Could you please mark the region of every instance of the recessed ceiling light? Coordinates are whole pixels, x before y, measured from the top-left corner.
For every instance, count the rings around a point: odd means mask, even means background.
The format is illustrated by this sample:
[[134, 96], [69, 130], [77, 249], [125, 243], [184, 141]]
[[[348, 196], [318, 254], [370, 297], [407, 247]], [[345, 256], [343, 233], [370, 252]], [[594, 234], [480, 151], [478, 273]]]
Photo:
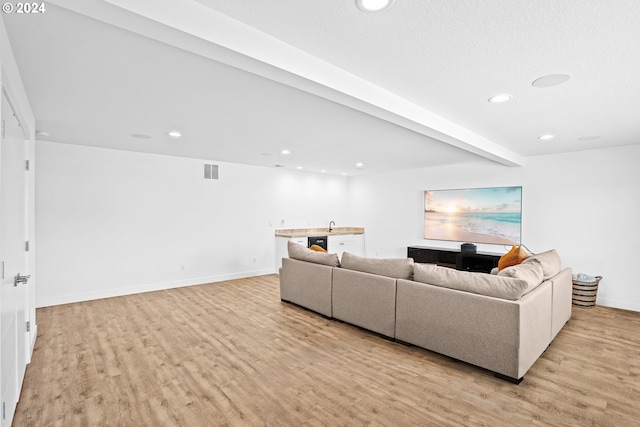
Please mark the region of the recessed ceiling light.
[[514, 97], [510, 94], [498, 94], [488, 99], [489, 102], [494, 103], [502, 103], [510, 100]]
[[45, 131], [37, 130], [36, 133], [36, 135], [46, 137], [50, 136], [50, 134], [49, 133]]
[[173, 138], [180, 138], [182, 136], [180, 132], [176, 131], [172, 131], [168, 132], [168, 135]]
[[303, 168], [301, 166], [297, 166], [296, 170], [297, 169], [298, 170], [302, 170]]
[[532, 86], [540, 88], [544, 88], [559, 85], [567, 81], [572, 77], [568, 74], [553, 74], [547, 75], [541, 77], [537, 79], [532, 82]]
[[555, 136], [551, 134], [546, 134], [538, 137], [538, 139], [543, 140], [549, 140], [554, 138]]
[[140, 134], [134, 133], [130, 135], [132, 136], [132, 137], [140, 139], [150, 139], [151, 137], [151, 136], [144, 134]]
[[355, 164], [356, 168], [363, 168], [364, 166], [364, 164], [360, 162], [359, 162]]
[[356, 0], [357, 7], [363, 11], [368, 12], [373, 12], [380, 11], [392, 5], [394, 0]]
[[326, 170], [324, 169], [321, 170], [322, 173], [326, 173]]
[[281, 150], [281, 154], [286, 155], [290, 154], [290, 151], [286, 149], [282, 149], [284, 150]]

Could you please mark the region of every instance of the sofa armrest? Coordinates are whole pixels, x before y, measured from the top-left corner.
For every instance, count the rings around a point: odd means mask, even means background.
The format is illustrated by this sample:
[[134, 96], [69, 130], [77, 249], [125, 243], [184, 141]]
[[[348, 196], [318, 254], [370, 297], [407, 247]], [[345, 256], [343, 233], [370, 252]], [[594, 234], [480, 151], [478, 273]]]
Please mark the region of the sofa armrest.
[[552, 284], [553, 293], [552, 300], [552, 312], [551, 339], [553, 340], [562, 328], [571, 317], [573, 288], [572, 283], [572, 269], [566, 268], [557, 274], [549, 279]]
[[529, 293], [523, 296], [518, 302], [519, 306], [520, 318], [518, 378], [522, 377], [546, 349], [552, 341], [551, 333], [552, 317], [552, 307], [553, 289], [551, 284], [544, 282]]

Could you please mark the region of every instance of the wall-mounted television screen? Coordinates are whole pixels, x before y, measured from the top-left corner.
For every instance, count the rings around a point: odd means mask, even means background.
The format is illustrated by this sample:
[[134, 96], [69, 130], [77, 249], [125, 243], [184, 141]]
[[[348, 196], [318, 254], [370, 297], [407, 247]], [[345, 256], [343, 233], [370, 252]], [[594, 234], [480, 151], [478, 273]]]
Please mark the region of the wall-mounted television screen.
[[503, 187], [439, 190], [429, 190], [424, 192], [424, 238], [431, 240], [441, 240], [480, 243], [517, 245], [521, 244], [522, 187]]

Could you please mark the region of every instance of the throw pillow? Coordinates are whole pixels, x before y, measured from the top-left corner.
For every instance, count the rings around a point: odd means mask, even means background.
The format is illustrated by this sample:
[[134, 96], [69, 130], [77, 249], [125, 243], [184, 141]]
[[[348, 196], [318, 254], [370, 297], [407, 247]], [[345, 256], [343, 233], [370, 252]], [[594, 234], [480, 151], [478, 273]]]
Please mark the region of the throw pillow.
[[521, 279], [476, 272], [461, 271], [446, 267], [439, 266], [434, 264], [424, 264], [416, 263], [414, 267], [415, 281], [441, 287], [483, 295], [491, 297], [509, 300], [517, 300], [528, 291], [528, 285], [526, 281]]
[[511, 250], [500, 258], [498, 264], [498, 269], [502, 270], [505, 268], [522, 263], [528, 256], [525, 250], [520, 246], [513, 246]]
[[288, 250], [289, 258], [304, 261], [336, 267], [340, 267], [340, 262], [337, 254], [331, 254], [314, 251], [302, 245], [289, 241], [288, 244]]
[[518, 264], [518, 265], [508, 267], [498, 272], [498, 277], [509, 277], [522, 280], [527, 283], [527, 288], [524, 293], [528, 292], [543, 282], [543, 267], [539, 260], [532, 260], [531, 262]]
[[341, 263], [342, 268], [383, 276], [394, 278], [398, 278], [410, 280], [413, 278], [414, 268], [414, 260], [410, 258], [384, 259], [370, 258], [361, 257], [347, 252], [343, 252]]
[[538, 260], [542, 264], [544, 276], [543, 275], [543, 280], [546, 280], [554, 276], [560, 272], [561, 268], [561, 260], [557, 252], [553, 249], [548, 251], [536, 254], [526, 259], [523, 263], [534, 262], [532, 261]]
[[315, 244], [313, 245], [312, 245], [308, 248], [314, 251], [327, 253], [327, 250], [326, 250], [320, 246]]

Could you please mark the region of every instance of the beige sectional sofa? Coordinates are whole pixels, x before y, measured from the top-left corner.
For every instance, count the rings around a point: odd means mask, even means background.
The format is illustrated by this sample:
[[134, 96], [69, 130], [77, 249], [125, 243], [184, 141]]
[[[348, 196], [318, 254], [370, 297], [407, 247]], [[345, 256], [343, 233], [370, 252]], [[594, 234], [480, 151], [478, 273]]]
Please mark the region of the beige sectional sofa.
[[384, 259], [364, 258], [344, 252], [341, 263], [337, 255], [315, 252], [294, 243], [289, 243], [289, 258], [284, 258], [280, 274], [281, 299], [315, 311], [327, 317], [337, 319], [375, 332], [388, 338], [422, 347], [489, 370], [512, 382], [520, 382], [528, 370], [549, 345], [571, 316], [571, 269], [561, 269], [559, 255], [553, 250], [532, 256], [520, 264], [492, 274], [465, 272], [429, 264], [414, 264], [412, 259]]

